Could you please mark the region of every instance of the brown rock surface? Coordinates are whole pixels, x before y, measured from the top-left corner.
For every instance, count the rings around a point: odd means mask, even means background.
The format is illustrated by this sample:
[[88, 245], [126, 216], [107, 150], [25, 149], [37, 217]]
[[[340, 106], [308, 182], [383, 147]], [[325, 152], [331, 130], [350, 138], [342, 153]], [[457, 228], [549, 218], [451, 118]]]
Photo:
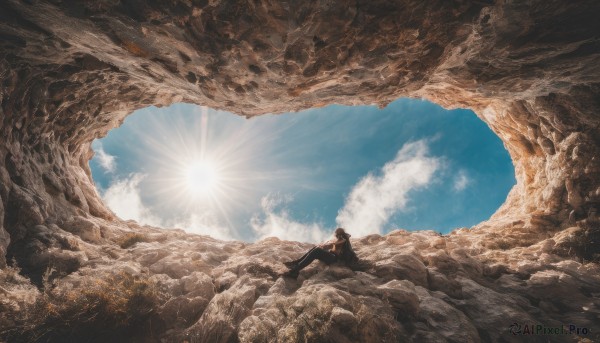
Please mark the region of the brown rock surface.
[[[109, 331], [145, 340], [188, 338], [213, 341], [356, 341], [509, 341], [508, 326], [514, 322], [553, 325], [573, 323], [600, 332], [599, 275], [600, 129], [600, 4], [596, 1], [561, 2], [379, 1], [296, 2], [250, 1], [4, 1], [0, 3], [0, 156], [0, 325], [11, 338], [22, 326], [16, 313], [49, 298], [70, 299], [68, 292], [96, 280], [124, 280], [97, 284], [125, 290], [109, 300], [87, 292], [81, 296], [125, 306], [121, 299], [138, 299], [139, 321], [123, 317], [128, 326]], [[487, 222], [440, 237], [434, 233], [397, 231], [383, 237], [367, 236], [355, 244], [367, 266], [356, 272], [337, 266], [307, 268], [297, 282], [274, 278], [281, 254], [300, 253], [308, 246], [274, 239], [255, 243], [223, 242], [178, 231], [163, 231], [119, 220], [105, 207], [95, 190], [88, 165], [91, 141], [106, 134], [136, 108], [185, 101], [248, 115], [304, 109], [331, 103], [384, 105], [402, 96], [426, 98], [447, 107], [469, 107], [499, 135], [514, 161], [517, 183], [500, 209]], [[126, 248], [120, 240], [131, 233], [143, 235], [141, 241]], [[154, 323], [151, 330], [129, 330], [145, 323]], [[28, 319], [42, 329], [52, 321]], [[35, 330], [22, 337], [50, 337]], [[46, 288], [43, 295], [30, 281]], [[14, 271], [18, 265], [25, 278]]]

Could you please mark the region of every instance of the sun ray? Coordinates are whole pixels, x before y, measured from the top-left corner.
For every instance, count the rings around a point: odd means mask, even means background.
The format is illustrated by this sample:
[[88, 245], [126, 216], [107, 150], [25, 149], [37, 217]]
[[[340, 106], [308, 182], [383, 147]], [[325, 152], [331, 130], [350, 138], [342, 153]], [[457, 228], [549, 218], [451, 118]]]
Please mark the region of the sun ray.
[[[211, 212], [231, 229], [235, 231], [231, 215], [252, 204], [262, 191], [260, 184], [279, 177], [269, 178], [270, 171], [264, 170], [263, 165], [257, 165], [256, 161], [265, 161], [263, 148], [261, 142], [268, 141], [267, 134], [259, 136], [248, 125], [240, 129], [211, 119], [213, 115], [219, 115], [218, 111], [199, 108], [192, 118], [174, 115], [168, 127], [164, 126], [165, 119], [158, 116], [150, 116], [138, 133], [150, 149], [146, 151], [146, 168], [151, 170], [149, 179], [145, 182], [152, 187], [145, 191], [153, 193], [154, 207], [173, 212], [183, 213], [200, 218]], [[146, 135], [147, 131], [156, 132], [151, 136]]]

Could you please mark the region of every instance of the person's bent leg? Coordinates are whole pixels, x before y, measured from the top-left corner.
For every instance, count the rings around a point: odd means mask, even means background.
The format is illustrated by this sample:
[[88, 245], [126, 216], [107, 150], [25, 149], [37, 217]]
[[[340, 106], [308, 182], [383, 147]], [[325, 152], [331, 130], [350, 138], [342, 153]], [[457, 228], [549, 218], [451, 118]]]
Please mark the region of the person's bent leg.
[[291, 261], [297, 264], [309, 255], [314, 249], [318, 248], [319, 247], [315, 246], [314, 247], [309, 250], [309, 251], [299, 258], [295, 260]]
[[312, 248], [309, 251], [299, 258], [291, 261], [285, 262], [283, 262], [286, 267], [290, 269], [292, 269], [298, 265], [298, 263], [308, 256], [308, 254], [316, 248], [318, 247], [316, 246]]
[[325, 263], [329, 265], [337, 261], [337, 256], [333, 253], [329, 251], [321, 249], [321, 250], [316, 257], [316, 258]]
[[306, 267], [316, 259], [318, 259], [328, 264], [335, 262], [337, 259], [336, 255], [319, 247], [315, 247], [308, 252], [305, 256], [297, 265], [287, 272], [283, 274], [283, 276], [292, 278], [296, 279], [299, 275], [299, 271]]
[[300, 271], [311, 263], [316, 259], [318, 259], [326, 263], [331, 263], [335, 262], [336, 258], [334, 254], [319, 247], [316, 247], [307, 254], [305, 258], [301, 260], [298, 264], [293, 270]]

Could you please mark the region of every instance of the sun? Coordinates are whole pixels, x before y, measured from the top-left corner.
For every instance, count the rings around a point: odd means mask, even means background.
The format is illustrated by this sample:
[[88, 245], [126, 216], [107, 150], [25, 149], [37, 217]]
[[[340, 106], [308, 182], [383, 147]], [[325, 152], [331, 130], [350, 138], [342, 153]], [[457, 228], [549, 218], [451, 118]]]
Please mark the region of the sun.
[[185, 169], [185, 183], [189, 192], [196, 197], [206, 197], [212, 195], [218, 188], [221, 182], [221, 179], [218, 166], [213, 162], [209, 160], [200, 160], [189, 164]]

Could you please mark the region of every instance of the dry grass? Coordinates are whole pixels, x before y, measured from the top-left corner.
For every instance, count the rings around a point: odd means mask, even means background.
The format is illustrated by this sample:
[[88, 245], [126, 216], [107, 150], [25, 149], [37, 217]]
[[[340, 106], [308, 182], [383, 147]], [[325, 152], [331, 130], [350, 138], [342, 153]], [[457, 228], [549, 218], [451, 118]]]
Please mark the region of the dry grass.
[[139, 242], [148, 242], [149, 240], [147, 236], [142, 234], [136, 233], [127, 233], [119, 239], [117, 243], [121, 248], [126, 249], [133, 246], [134, 245]]
[[[153, 283], [146, 279], [122, 272], [87, 281], [78, 288], [62, 290], [58, 289], [44, 292], [35, 303], [15, 313], [4, 313], [13, 316], [13, 327], [0, 329], [0, 341], [17, 342], [131, 342], [141, 341], [148, 342], [156, 341], [152, 334], [163, 326], [155, 312], [164, 299]], [[11, 309], [3, 308], [2, 311]]]

